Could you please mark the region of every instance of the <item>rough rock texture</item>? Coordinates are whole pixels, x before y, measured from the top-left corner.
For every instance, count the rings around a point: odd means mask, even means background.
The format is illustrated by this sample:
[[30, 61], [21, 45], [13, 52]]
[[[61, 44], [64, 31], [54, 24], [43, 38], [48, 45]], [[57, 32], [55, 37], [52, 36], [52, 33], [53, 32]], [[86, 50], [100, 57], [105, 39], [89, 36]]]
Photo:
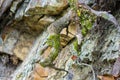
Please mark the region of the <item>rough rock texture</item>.
[[47, 79], [48, 80], [91, 80], [89, 79], [94, 80], [92, 79], [92, 75], [91, 68], [89, 67], [81, 65], [83, 66], [81, 66], [76, 64], [71, 58], [72, 55], [74, 54], [72, 50], [72, 45], [68, 46], [61, 51], [58, 57], [55, 62], [57, 64], [55, 66], [59, 68], [64, 69], [70, 72], [67, 74], [66, 72], [62, 71], [51, 70], [49, 74], [50, 74]]
[[[20, 6], [18, 10], [16, 10], [16, 6], [19, 2], [19, 0], [17, 0], [11, 5], [13, 5], [10, 9], [13, 13], [17, 13], [15, 15], [15, 20], [10, 24], [6, 26], [5, 27], [0, 35], [1, 36], [0, 41], [0, 51], [6, 53], [10, 55], [14, 55], [16, 56], [23, 61], [22, 65], [20, 65], [18, 69], [14, 72], [13, 76], [17, 76], [18, 80], [25, 80], [21, 78], [18, 78], [25, 75], [23, 74], [30, 74], [30, 76], [26, 76], [28, 80], [76, 80], [93, 80], [93, 78], [96, 78], [96, 75], [107, 73], [110, 74], [112, 69], [112, 66], [117, 57], [119, 57], [120, 53], [119, 51], [120, 47], [120, 34], [116, 29], [111, 23], [107, 21], [101, 22], [101, 25], [97, 27], [93, 27], [86, 37], [85, 37], [82, 45], [81, 46], [81, 50], [79, 50], [80, 54], [76, 59], [80, 61], [73, 60], [73, 55], [78, 55], [74, 48], [74, 38], [76, 33], [76, 29], [75, 25], [70, 24], [68, 31], [70, 32], [67, 37], [66, 27], [61, 32], [60, 39], [62, 47], [60, 52], [58, 56], [54, 62], [56, 68], [47, 67], [45, 68], [40, 65], [38, 61], [43, 58], [44, 58], [48, 57], [52, 48], [50, 47], [49, 47], [44, 51], [42, 55], [39, 55], [42, 51], [46, 41], [49, 34], [46, 31], [46, 29], [49, 25], [57, 20], [64, 15], [67, 11], [68, 10], [63, 10], [67, 8], [68, 4], [67, 0], [36, 0], [38, 1], [30, 0], [24, 0], [23, 4]], [[119, 23], [120, 23], [120, 16], [119, 14], [115, 14]], [[0, 8], [3, 1], [5, 0], [1, 0], [0, 4]], [[1, 63], [0, 62], [0, 67], [2, 67]], [[120, 11], [119, 11], [115, 13], [120, 13]], [[16, 80], [16, 77], [12, 79]], [[72, 40], [70, 43], [68, 42]], [[5, 72], [3, 75], [6, 74]], [[30, 71], [33, 70], [32, 72]], [[23, 73], [22, 75], [20, 74]]]
[[25, 13], [27, 17], [28, 14], [28, 16], [31, 15], [29, 16], [34, 15], [45, 15], [43, 14], [52, 15], [57, 15], [58, 14], [67, 7], [68, 3], [68, 1], [66, 0], [36, 0], [38, 1], [30, 0], [25, 0], [24, 3], [17, 12], [15, 18], [20, 18], [18, 19], [22, 18], [23, 14], [25, 17]]
[[[38, 1], [30, 0], [25, 0], [21, 6], [20, 5], [22, 1], [23, 0], [17, 0], [13, 2], [10, 8], [10, 10], [14, 15], [15, 13], [15, 19], [18, 19], [12, 22], [12, 25], [6, 26], [4, 30], [2, 30], [0, 41], [0, 51], [3, 52], [7, 53], [11, 55], [15, 55], [19, 57], [22, 61], [24, 59], [27, 53], [29, 53], [29, 51], [31, 48], [36, 38], [48, 25], [56, 20], [59, 16], [53, 17], [55, 16], [49, 16], [55, 14], [53, 15], [59, 14], [66, 8], [68, 4], [67, 0], [58, 0], [60, 1], [54, 0], [50, 0], [52, 1], [46, 0], [36, 0]], [[33, 12], [36, 14], [32, 14], [26, 15], [26, 13], [30, 13]], [[36, 12], [34, 11], [37, 11], [38, 8], [40, 10], [37, 12], [41, 12], [39, 14]], [[4, 0], [1, 0], [1, 6], [3, 2], [3, 1]], [[2, 12], [2, 7], [1, 10]], [[1, 39], [2, 37], [2, 41]], [[17, 9], [18, 8], [20, 9]], [[44, 11], [41, 11], [42, 10]], [[48, 15], [45, 15], [46, 14]]]
[[8, 65], [10, 66], [6, 65], [8, 66], [3, 65], [1, 61], [0, 62], [0, 80], [6, 80], [11, 79], [10, 74], [12, 74], [16, 68], [14, 67], [16, 66], [12, 66]]
[[[105, 23], [103, 22], [104, 25], [106, 22], [106, 25], [102, 26], [102, 28], [98, 31], [95, 30], [95, 28], [92, 29], [90, 33], [85, 37], [84, 42], [81, 48], [80, 56], [80, 61], [86, 63], [90, 65], [92, 65], [94, 70], [97, 75], [106, 74], [111, 74], [111, 72], [113, 65], [113, 64], [117, 57], [118, 58], [120, 54], [119, 50], [120, 40], [120, 33], [118, 33], [116, 29], [113, 25], [108, 22], [105, 21]], [[92, 71], [89, 66], [81, 67], [84, 65], [80, 66], [77, 66], [78, 64], [71, 65], [73, 64], [73, 62], [71, 62], [70, 54], [71, 56], [74, 51], [72, 48], [65, 47], [67, 48], [63, 49], [56, 60], [56, 66], [60, 68], [64, 68], [64, 69], [69, 71], [72, 74], [69, 74], [65, 77], [69, 76], [69, 79], [68, 78], [64, 78], [64, 80], [89, 80], [93, 80], [92, 74], [93, 75]], [[58, 73], [53, 76], [51, 76], [53, 77], [48, 79], [50, 80], [63, 80], [63, 77], [65, 73], [58, 71]], [[117, 19], [119, 22], [120, 24], [120, 15], [119, 17], [117, 13], [116, 16], [119, 19]], [[52, 72], [53, 74], [56, 72]], [[70, 53], [69, 50], [70, 51], [72, 52]], [[68, 66], [69, 64], [69, 68]]]
[[17, 67], [18, 66], [19, 66], [18, 62], [17, 65], [14, 65], [12, 61], [12, 57], [10, 57], [10, 56], [6, 54], [0, 53], [0, 80], [11, 80], [12, 77], [9, 76], [14, 72]]
[[39, 1], [30, 0], [29, 4], [26, 9], [25, 12], [28, 14], [34, 15], [37, 14], [43, 14], [56, 15], [60, 13], [66, 6], [67, 8], [68, 2], [67, 0], [37, 0]]

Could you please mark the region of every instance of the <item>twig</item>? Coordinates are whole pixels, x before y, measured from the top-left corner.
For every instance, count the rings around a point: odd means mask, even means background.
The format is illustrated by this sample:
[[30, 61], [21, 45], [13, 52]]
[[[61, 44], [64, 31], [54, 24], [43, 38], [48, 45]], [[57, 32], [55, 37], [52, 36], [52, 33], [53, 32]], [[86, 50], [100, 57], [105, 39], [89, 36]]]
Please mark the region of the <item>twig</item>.
[[61, 68], [58, 68], [54, 66], [49, 66], [49, 67], [59, 71], [63, 71], [67, 73], [67, 74], [70, 73], [66, 70]]
[[49, 67], [56, 70], [61, 71], [67, 72], [66, 73], [63, 77], [64, 77], [70, 72], [66, 70], [61, 68], [58, 68], [53, 65], [51, 66], [47, 66]]
[[94, 69], [93, 69], [92, 65], [91, 65], [84, 63], [76, 63], [79, 65], [84, 65], [90, 67], [92, 71], [93, 75], [93, 80], [96, 80], [95, 73]]

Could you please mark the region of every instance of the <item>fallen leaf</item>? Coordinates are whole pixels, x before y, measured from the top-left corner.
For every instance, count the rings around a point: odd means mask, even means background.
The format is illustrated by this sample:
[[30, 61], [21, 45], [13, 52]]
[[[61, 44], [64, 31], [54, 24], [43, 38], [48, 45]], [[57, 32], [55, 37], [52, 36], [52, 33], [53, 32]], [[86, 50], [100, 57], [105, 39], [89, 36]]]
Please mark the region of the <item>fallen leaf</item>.
[[101, 80], [115, 80], [114, 76], [110, 74], [106, 74], [99, 76], [100, 75], [96, 76]]

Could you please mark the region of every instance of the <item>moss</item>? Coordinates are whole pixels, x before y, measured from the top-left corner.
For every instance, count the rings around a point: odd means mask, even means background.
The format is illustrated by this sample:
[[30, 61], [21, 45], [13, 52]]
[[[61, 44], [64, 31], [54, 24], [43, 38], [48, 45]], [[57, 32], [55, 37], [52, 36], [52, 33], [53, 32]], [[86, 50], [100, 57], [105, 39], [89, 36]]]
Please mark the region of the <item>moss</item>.
[[69, 4], [71, 8], [71, 9], [76, 10], [76, 4], [75, 4], [77, 0], [68, 0]]
[[44, 67], [51, 65], [52, 63], [56, 58], [57, 57], [60, 50], [60, 34], [53, 34], [55, 35], [51, 35], [48, 37], [47, 44], [52, 47], [53, 47], [53, 50], [50, 54], [48, 58], [47, 58], [42, 62], [39, 63]]
[[79, 5], [76, 5], [76, 1], [78, 0], [69, 0], [70, 7], [75, 11], [79, 18], [80, 23], [79, 21], [80, 25], [81, 23], [82, 28], [82, 32], [83, 36], [87, 36], [86, 35], [88, 32], [92, 27], [92, 26], [96, 19], [96, 16], [88, 10], [83, 7], [84, 6], [79, 6], [79, 9], [77, 6]]
[[54, 61], [55, 59], [58, 55], [60, 48], [60, 34], [54, 34], [56, 35], [51, 35], [48, 39], [47, 43], [48, 45], [53, 47], [54, 49], [50, 54], [49, 59], [50, 57], [51, 61]]
[[76, 52], [78, 53], [79, 52], [79, 48], [78, 45], [79, 47], [78, 42], [76, 39], [73, 43], [73, 47]]
[[79, 16], [78, 14], [80, 23], [82, 26], [82, 32], [83, 36], [87, 36], [86, 35], [88, 32], [92, 27], [92, 26], [96, 19], [96, 16], [86, 9], [85, 9], [81, 7], [79, 9], [79, 14], [80, 14]]
[[[78, 19], [79, 18], [78, 22], [79, 20], [79, 24], [82, 26], [80, 26], [82, 30], [81, 30], [83, 37], [83, 38], [87, 35], [89, 31], [92, 27], [94, 22], [95, 22], [97, 16], [92, 13], [87, 9], [85, 8], [81, 5], [79, 5], [79, 8], [77, 4], [76, 6], [76, 1], [78, 0], [69, 0], [70, 7], [72, 8], [77, 15]], [[83, 46], [84, 41], [82, 41], [80, 45], [78, 45], [78, 41], [76, 39], [73, 43], [73, 47], [75, 51], [76, 54], [77, 52], [77, 55], [80, 55], [81, 51], [80, 53], [81, 49], [82, 44]]]
[[50, 66], [52, 63], [50, 59], [51, 58], [47, 58], [42, 62], [40, 62], [40, 65], [44, 67]]
[[48, 38], [47, 43], [48, 45], [55, 48], [55, 49], [59, 49], [60, 47], [60, 34], [53, 34], [55, 35], [50, 35]]
[[55, 49], [50, 55], [51, 56], [49, 56], [52, 62], [53, 62], [58, 55], [59, 52], [60, 51]]
[[81, 46], [82, 46], [84, 42], [83, 40], [79, 46], [78, 43], [77, 38], [73, 43], [73, 48], [76, 52], [78, 56], [80, 55], [81, 51]]

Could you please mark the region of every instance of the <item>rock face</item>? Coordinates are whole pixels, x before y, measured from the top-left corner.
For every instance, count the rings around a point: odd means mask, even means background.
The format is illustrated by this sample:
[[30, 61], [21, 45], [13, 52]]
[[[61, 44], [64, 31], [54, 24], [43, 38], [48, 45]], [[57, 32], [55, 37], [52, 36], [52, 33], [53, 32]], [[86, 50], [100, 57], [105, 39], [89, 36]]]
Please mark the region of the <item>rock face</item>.
[[[38, 1], [30, 0], [31, 1], [25, 0], [22, 6], [18, 9], [16, 13], [15, 18], [17, 18], [17, 20], [22, 20], [20, 21], [14, 21], [12, 24], [12, 25], [7, 26], [2, 32], [1, 36], [3, 40], [3, 45], [0, 51], [7, 53], [11, 55], [15, 55], [21, 59], [22, 60], [24, 60], [27, 54], [31, 48], [37, 36], [51, 23], [55, 21], [56, 17], [52, 16], [48, 16], [51, 15], [55, 15], [59, 14], [62, 10], [66, 8], [68, 3], [67, 0], [63, 0], [59, 1], [55, 0], [51, 1], [47, 0], [36, 0]], [[9, 9], [14, 13], [17, 7], [18, 3], [20, 3], [20, 1], [15, 1], [14, 3], [13, 1], [12, 7]], [[26, 16], [26, 12], [28, 14], [29, 16]], [[35, 12], [37, 11], [41, 13], [39, 13]], [[22, 10], [26, 9], [25, 10], [25, 11]], [[33, 14], [31, 13], [34, 12]]]
[[[119, 47], [120, 43], [120, 34], [112, 24], [106, 21], [99, 23], [101, 24], [99, 28], [93, 27], [90, 32], [86, 35], [79, 51], [79, 55], [78, 57], [78, 52], [74, 49], [74, 45], [75, 39], [74, 39], [76, 32], [76, 26], [71, 23], [68, 27], [68, 36], [67, 33], [67, 29], [65, 28], [60, 32], [60, 36], [61, 48], [59, 54], [53, 63], [55, 67], [45, 67], [47, 68], [42, 67], [36, 59], [40, 59], [49, 57], [50, 51], [52, 50], [51, 46], [49, 47], [41, 54], [40, 53], [42, 50], [44, 44], [46, 44], [45, 41], [46, 41], [49, 34], [46, 30], [49, 25], [54, 22], [60, 18], [67, 12], [68, 4], [68, 0], [24, 0], [23, 4], [18, 8], [17, 5], [23, 0], [15, 0], [17, 1], [13, 1], [12, 7], [10, 9], [15, 15], [15, 17], [13, 21], [3, 29], [2, 30], [0, 41], [0, 52], [2, 52], [7, 53], [7, 54], [16, 56], [18, 58], [23, 61], [23, 63], [15, 72], [15, 74], [17, 74], [17, 70], [20, 71], [22, 67], [23, 68], [23, 72], [29, 72], [27, 70], [27, 66], [31, 71], [33, 68], [33, 71], [30, 76], [27, 77], [28, 80], [93, 80], [93, 78], [96, 78], [96, 75], [107, 73], [107, 74], [111, 74], [112, 66], [115, 60], [119, 57], [120, 53]], [[116, 16], [119, 23], [120, 23], [120, 15], [118, 14], [120, 11], [119, 10], [116, 14]], [[0, 6], [1, 8], [1, 4], [6, 0], [1, 0], [0, 2]], [[86, 4], [90, 1], [86, 0]], [[27, 63], [31, 63], [28, 66]], [[31, 64], [35, 64], [32, 67]], [[23, 78], [19, 79], [17, 80], [23, 80], [21, 79]], [[17, 79], [13, 79], [11, 80], [15, 80]]]
[[0, 61], [0, 72], [1, 76], [0, 74], [0, 80], [8, 80], [9, 79], [10, 80], [11, 79], [10, 74], [13, 73], [16, 68], [15, 66], [12, 66], [8, 65], [10, 66], [6, 65], [8, 66], [3, 65]]
[[[57, 58], [55, 62], [56, 64], [55, 66], [59, 68], [65, 69], [66, 70], [70, 72], [66, 75], [66, 72], [60, 71], [51, 71], [50, 74], [52, 75], [49, 75], [48, 80], [93, 80], [95, 74], [93, 72], [91, 67], [89, 66], [92, 66], [94, 70], [97, 75], [106, 74], [111, 74], [111, 72], [113, 65], [113, 64], [117, 57], [118, 58], [120, 54], [119, 52], [120, 38], [120, 34], [113, 25], [106, 22], [107, 24], [108, 25], [104, 25], [101, 29], [101, 31], [96, 31], [95, 28], [92, 29], [90, 34], [89, 34], [85, 37], [83, 45], [81, 46], [81, 50], [79, 58], [80, 58], [80, 64], [78, 64], [73, 60], [71, 58], [75, 53], [73, 48], [73, 44], [69, 45], [63, 49], [62, 50]], [[119, 16], [116, 14], [118, 18], [119, 24], [120, 22], [120, 16]], [[82, 63], [86, 63], [89, 65], [83, 65]]]
[[15, 71], [15, 70], [19, 64], [17, 62], [17, 65], [14, 65], [12, 61], [12, 56], [10, 59], [10, 56], [6, 54], [0, 53], [0, 80], [11, 80], [13, 78], [9, 76]]
[[33, 1], [35, 0], [30, 0], [30, 1], [25, 11], [27, 13], [25, 14], [33, 15], [38, 14], [36, 15], [41, 14], [43, 14], [56, 15], [60, 13], [66, 6], [67, 8], [68, 2], [67, 0], [41, 0]]

